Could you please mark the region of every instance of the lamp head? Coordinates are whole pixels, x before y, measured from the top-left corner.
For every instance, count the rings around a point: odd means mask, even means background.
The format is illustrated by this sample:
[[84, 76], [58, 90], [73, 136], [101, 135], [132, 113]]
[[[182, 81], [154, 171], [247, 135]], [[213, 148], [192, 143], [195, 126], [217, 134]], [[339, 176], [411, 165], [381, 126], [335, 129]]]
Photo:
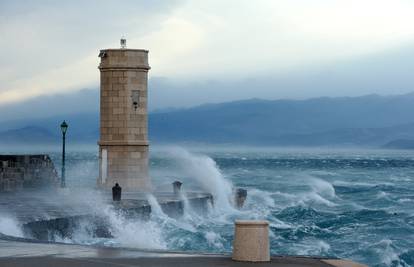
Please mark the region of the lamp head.
[[121, 48], [124, 49], [126, 48], [126, 40], [123, 36], [120, 40]]
[[67, 121], [63, 121], [61, 125], [60, 125], [62, 133], [65, 134], [67, 130], [68, 126], [69, 125], [65, 122]]

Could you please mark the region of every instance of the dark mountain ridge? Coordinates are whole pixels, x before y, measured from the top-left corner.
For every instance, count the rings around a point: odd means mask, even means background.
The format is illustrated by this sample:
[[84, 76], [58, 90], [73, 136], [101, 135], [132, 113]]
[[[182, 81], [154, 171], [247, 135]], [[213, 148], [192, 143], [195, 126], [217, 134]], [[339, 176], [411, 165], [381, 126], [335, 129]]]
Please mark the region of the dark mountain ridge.
[[334, 130], [338, 130], [338, 134], [344, 129], [382, 128], [408, 124], [414, 121], [414, 93], [398, 96], [385, 96], [371, 95], [360, 97], [320, 98], [305, 100], [265, 100], [255, 99], [218, 104], [212, 104], [165, 113], [150, 114], [150, 132], [153, 140], [168, 141], [183, 141], [187, 139], [195, 141], [207, 142], [211, 139], [223, 142], [283, 143], [287, 136], [309, 135], [330, 132], [334, 135]]
[[[152, 143], [170, 143], [191, 142], [291, 146], [381, 146], [398, 139], [405, 140], [414, 140], [414, 93], [402, 95], [390, 96], [369, 95], [358, 97], [342, 97], [334, 98], [324, 97], [305, 100], [271, 100], [253, 99], [215, 104], [207, 104], [191, 108], [167, 110], [154, 112], [149, 114], [149, 136]], [[68, 137], [74, 142], [83, 143], [97, 142], [98, 136], [99, 118], [97, 112], [87, 113], [60, 115], [47, 118], [3, 122], [0, 128], [0, 143], [4, 141], [20, 143], [22, 138], [36, 142], [60, 142], [60, 133], [59, 124], [65, 118], [69, 123]], [[27, 132], [39, 132], [30, 138]], [[31, 124], [36, 128], [24, 128]]]

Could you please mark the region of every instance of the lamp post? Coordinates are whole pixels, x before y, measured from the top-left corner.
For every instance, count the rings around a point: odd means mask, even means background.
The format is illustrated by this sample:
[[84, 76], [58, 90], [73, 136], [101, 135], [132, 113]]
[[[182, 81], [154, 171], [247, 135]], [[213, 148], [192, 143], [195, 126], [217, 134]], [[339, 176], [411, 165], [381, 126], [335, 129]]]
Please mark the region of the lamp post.
[[62, 153], [62, 163], [61, 180], [61, 188], [65, 188], [66, 187], [65, 180], [65, 141], [66, 133], [68, 126], [68, 125], [64, 120], [61, 125], [60, 125], [62, 133], [63, 142]]

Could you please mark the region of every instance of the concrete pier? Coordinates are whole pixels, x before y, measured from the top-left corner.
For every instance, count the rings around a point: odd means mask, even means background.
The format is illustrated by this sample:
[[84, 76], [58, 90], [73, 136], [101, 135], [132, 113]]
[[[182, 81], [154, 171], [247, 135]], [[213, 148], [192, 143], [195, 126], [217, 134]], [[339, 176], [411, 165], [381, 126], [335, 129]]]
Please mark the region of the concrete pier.
[[30, 242], [23, 240], [16, 240], [0, 235], [0, 266], [15, 267], [24, 267], [28, 266], [35, 267], [39, 266], [80, 267], [105, 267], [126, 266], [167, 267], [171, 266], [206, 267], [216, 266], [227, 267], [247, 267], [252, 266], [273, 267], [367, 267], [367, 266], [350, 261], [335, 259], [326, 259], [306, 257], [276, 256], [271, 257], [271, 261], [258, 264], [254, 263], [240, 262], [232, 261], [230, 256], [225, 254], [199, 254], [178, 252], [154, 251], [119, 248], [85, 246], [65, 244]]

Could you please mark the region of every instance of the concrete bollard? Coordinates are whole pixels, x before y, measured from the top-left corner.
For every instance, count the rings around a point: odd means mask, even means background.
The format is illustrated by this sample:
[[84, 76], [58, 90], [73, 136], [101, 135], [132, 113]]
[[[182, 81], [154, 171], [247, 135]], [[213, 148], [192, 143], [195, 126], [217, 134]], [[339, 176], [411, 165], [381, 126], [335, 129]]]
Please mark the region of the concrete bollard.
[[233, 245], [233, 252], [232, 259], [236, 261], [257, 262], [266, 262], [270, 261], [269, 238], [269, 223], [266, 221], [254, 221], [236, 220], [235, 225], [235, 231]]
[[235, 201], [236, 207], [240, 209], [241, 208], [244, 206], [244, 203], [247, 197], [247, 191], [246, 189], [238, 188], [235, 193]]
[[179, 195], [181, 190], [182, 182], [178, 181], [176, 181], [172, 183], [173, 187], [173, 191], [175, 195]]
[[117, 182], [113, 188], [112, 186], [112, 193], [113, 201], [121, 201], [122, 189]]

